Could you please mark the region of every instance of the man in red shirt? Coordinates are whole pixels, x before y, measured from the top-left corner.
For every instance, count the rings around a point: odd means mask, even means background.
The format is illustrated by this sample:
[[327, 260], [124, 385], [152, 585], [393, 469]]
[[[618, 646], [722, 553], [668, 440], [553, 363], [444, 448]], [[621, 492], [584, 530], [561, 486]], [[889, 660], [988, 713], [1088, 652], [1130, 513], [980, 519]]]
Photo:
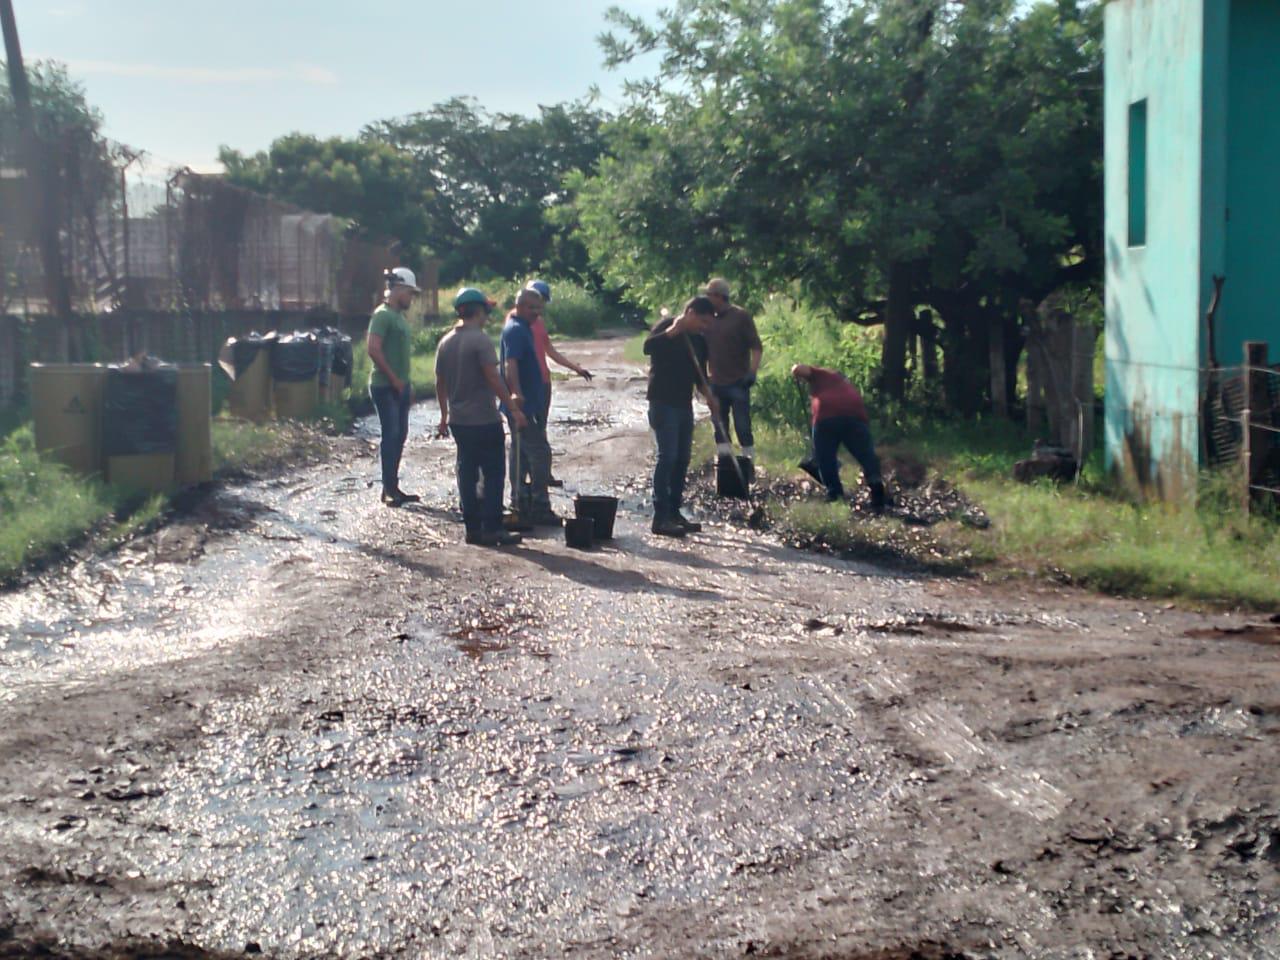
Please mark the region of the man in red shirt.
[[885, 495], [879, 460], [875, 452], [864, 401], [859, 391], [839, 371], [803, 364], [792, 366], [791, 374], [796, 380], [807, 383], [810, 388], [814, 453], [820, 478], [826, 487], [828, 503], [843, 499], [843, 489], [839, 474], [838, 450], [842, 443], [862, 467], [865, 481], [870, 488], [872, 509], [879, 513], [884, 509]]

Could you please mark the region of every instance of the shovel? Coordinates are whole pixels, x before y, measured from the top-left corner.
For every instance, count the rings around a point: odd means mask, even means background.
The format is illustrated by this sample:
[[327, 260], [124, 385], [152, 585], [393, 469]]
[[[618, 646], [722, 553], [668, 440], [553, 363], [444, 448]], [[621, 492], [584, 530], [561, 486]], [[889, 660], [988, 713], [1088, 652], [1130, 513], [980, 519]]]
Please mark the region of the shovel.
[[[730, 459], [736, 472], [744, 494], [744, 498], [752, 509], [747, 519], [748, 526], [757, 530], [763, 523], [764, 513], [763, 505], [754, 504], [750, 485], [736, 456], [730, 455]], [[714, 396], [689, 337], [682, 336], [699, 381], [707, 397]]]
[[533, 528], [523, 522], [519, 506], [521, 499], [520, 495], [523, 485], [523, 477], [522, 464], [520, 453], [520, 431], [512, 416], [511, 421], [515, 471], [512, 479], [514, 495], [511, 510], [503, 517], [503, 527], [510, 532], [527, 532]]

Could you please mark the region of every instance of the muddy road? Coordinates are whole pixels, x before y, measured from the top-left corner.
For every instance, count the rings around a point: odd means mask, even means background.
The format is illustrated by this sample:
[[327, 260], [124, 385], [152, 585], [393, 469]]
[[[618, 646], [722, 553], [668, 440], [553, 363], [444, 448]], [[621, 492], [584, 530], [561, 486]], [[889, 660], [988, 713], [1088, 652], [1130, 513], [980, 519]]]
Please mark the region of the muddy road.
[[651, 463], [640, 372], [623, 361], [620, 339], [572, 345], [598, 379], [559, 384], [551, 431], [565, 512], [573, 493], [623, 492], [617, 541], [590, 554], [570, 551], [550, 532], [505, 553], [462, 545], [447, 442], [430, 439], [435, 407], [416, 408], [403, 481], [424, 503], [395, 511], [378, 505], [372, 427], [337, 443], [327, 463], [220, 489], [188, 517], [125, 549], [0, 596], [0, 955], [128, 955], [159, 944], [182, 944], [182, 955], [346, 956], [1253, 957], [1280, 955], [1280, 628], [1267, 622], [1101, 598], [1066, 589], [923, 577], [788, 549], [760, 533], [721, 524], [679, 543], [651, 537], [642, 481]]

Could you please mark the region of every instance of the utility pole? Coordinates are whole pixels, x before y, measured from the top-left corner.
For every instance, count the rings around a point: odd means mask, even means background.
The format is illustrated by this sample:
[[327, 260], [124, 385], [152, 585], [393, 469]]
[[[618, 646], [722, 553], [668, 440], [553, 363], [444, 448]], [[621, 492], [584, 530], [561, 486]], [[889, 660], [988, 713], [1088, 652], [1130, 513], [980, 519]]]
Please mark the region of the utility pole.
[[[56, 206], [55, 179], [52, 172], [52, 165], [44, 163], [46, 152], [36, 130], [27, 75], [25, 69], [11, 0], [0, 0], [0, 23], [3, 33], [10, 86], [16, 116], [22, 137], [22, 157], [27, 179], [37, 200], [38, 236], [45, 282], [47, 306], [53, 316], [69, 324], [72, 317], [70, 293], [63, 267]], [[78, 354], [81, 346], [77, 341], [71, 348], [74, 354]]]

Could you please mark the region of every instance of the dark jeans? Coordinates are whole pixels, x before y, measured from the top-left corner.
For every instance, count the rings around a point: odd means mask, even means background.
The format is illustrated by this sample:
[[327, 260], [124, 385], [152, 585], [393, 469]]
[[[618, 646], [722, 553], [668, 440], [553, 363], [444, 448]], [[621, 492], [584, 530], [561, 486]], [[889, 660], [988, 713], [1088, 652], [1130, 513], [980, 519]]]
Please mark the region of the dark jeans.
[[655, 519], [671, 518], [682, 506], [687, 473], [690, 462], [693, 431], [693, 406], [680, 407], [651, 403], [648, 410], [649, 423], [654, 432], [657, 446], [657, 459], [653, 479], [653, 492]]
[[858, 418], [851, 416], [840, 416], [820, 420], [813, 427], [814, 453], [820, 476], [827, 489], [828, 498], [837, 499], [844, 494], [839, 474], [838, 449], [842, 444], [862, 467], [865, 481], [869, 484], [881, 483], [881, 469], [868, 425]]
[[754, 447], [750, 398], [750, 389], [740, 383], [728, 385], [712, 385], [712, 391], [720, 405], [720, 417], [713, 420], [716, 444], [730, 443], [729, 427], [730, 415], [732, 415], [733, 428], [741, 447], [747, 448]]
[[486, 425], [451, 425], [451, 431], [457, 446], [456, 472], [465, 529], [469, 534], [499, 531], [502, 525], [502, 500], [505, 478], [505, 433], [500, 422]]
[[381, 442], [380, 451], [382, 486], [384, 492], [398, 491], [398, 473], [404, 446], [407, 438], [412, 391], [408, 384], [399, 396], [389, 385], [371, 385], [370, 396], [379, 416], [381, 431]]
[[550, 511], [549, 484], [551, 473], [551, 451], [547, 439], [545, 422], [540, 416], [528, 415], [528, 426], [518, 431], [518, 443], [514, 431], [510, 455], [512, 505], [517, 510], [528, 510], [539, 513]]

